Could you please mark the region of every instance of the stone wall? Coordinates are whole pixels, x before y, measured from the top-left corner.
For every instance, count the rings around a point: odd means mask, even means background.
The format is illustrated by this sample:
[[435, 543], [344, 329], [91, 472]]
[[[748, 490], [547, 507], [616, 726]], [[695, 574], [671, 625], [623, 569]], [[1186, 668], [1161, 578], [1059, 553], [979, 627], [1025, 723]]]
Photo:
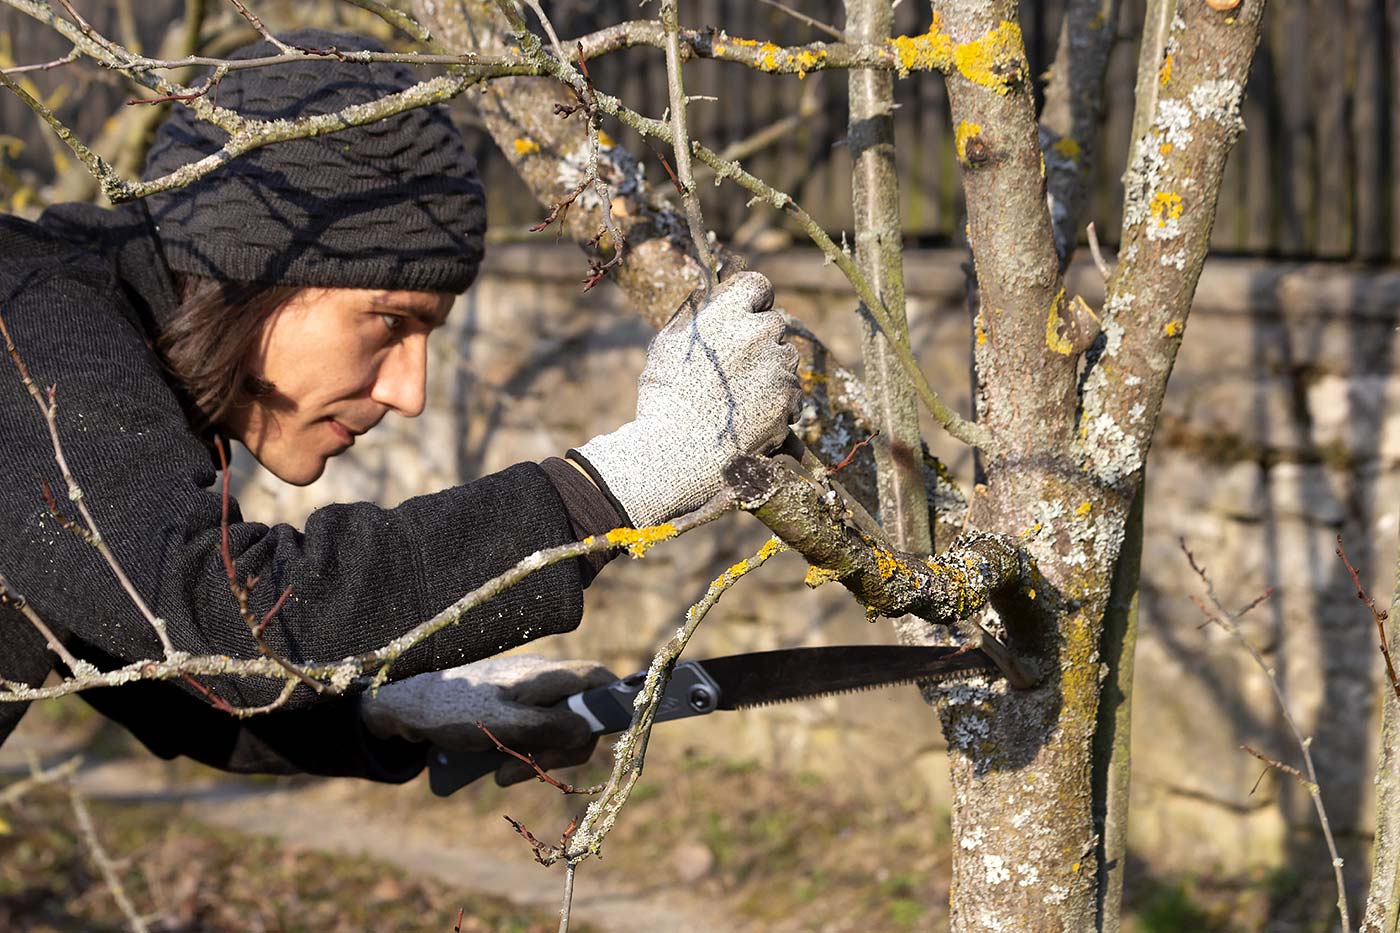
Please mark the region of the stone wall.
[[[1215, 628], [1204, 628], [1189, 595], [1201, 590], [1178, 548], [1182, 536], [1210, 571], [1226, 604], [1238, 607], [1271, 585], [1275, 596], [1247, 617], [1244, 631], [1277, 669], [1314, 744], [1334, 825], [1361, 834], [1369, 824], [1369, 768], [1379, 675], [1373, 626], [1333, 552], [1339, 532], [1377, 599], [1388, 603], [1400, 504], [1400, 415], [1392, 415], [1400, 273], [1220, 260], [1208, 263], [1150, 465], [1134, 739], [1133, 846], [1160, 868], [1200, 871], [1277, 867], [1311, 852], [1312, 815], [1307, 796], [1269, 776], [1251, 793], [1262, 768], [1241, 743], [1292, 763], [1299, 757], [1281, 723], [1267, 682], [1241, 649]], [[429, 409], [417, 422], [390, 418], [308, 488], [284, 487], [259, 472], [246, 455], [235, 464], [243, 514], [253, 520], [298, 522], [325, 502], [370, 499], [387, 505], [516, 463], [557, 454], [630, 418], [649, 332], [609, 285], [580, 296], [584, 262], [572, 247], [500, 246], [491, 251], [484, 274], [433, 341]], [[824, 773], [882, 794], [947, 802], [945, 751], [934, 717], [912, 689], [899, 687], [665, 725], [662, 740]], [[640, 667], [714, 575], [763, 541], [764, 530], [748, 516], [734, 515], [636, 561], [619, 558], [589, 590], [583, 628], [537, 646], [541, 652], [599, 657], [621, 674]], [[892, 638], [888, 623], [870, 625], [843, 592], [805, 589], [801, 560], [785, 555], [730, 593], [698, 634], [693, 657], [794, 645], [880, 642]], [[967, 410], [967, 317], [961, 303], [961, 253], [931, 250], [908, 254], [912, 339], [930, 380], [954, 405]], [[850, 295], [838, 273], [807, 251], [770, 256], [755, 266], [775, 279], [780, 303], [803, 319], [850, 365], [860, 362]], [[929, 425], [924, 436], [965, 483], [972, 472], [969, 454]], [[1102, 296], [1096, 273], [1076, 266], [1075, 285], [1092, 303]]]

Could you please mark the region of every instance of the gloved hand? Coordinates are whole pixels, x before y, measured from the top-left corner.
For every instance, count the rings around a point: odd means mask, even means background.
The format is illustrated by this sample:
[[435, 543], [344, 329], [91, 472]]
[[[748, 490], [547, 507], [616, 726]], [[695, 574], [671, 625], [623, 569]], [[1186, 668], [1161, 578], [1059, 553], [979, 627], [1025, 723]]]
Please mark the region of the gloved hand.
[[[441, 671], [422, 674], [380, 687], [376, 694], [360, 696], [360, 716], [371, 733], [381, 738], [397, 737], [463, 751], [493, 750], [495, 746], [476, 724], [479, 719], [505, 747], [534, 756], [543, 769], [584, 763], [590, 757], [597, 740], [581, 717], [565, 709], [552, 708], [557, 702], [574, 693], [614, 681], [616, 677], [603, 666], [591, 661], [557, 661], [533, 655], [514, 655], [481, 661]], [[504, 785], [531, 777], [533, 770], [513, 759], [497, 772], [497, 782]]]
[[637, 528], [655, 524], [700, 507], [720, 489], [722, 468], [738, 453], [763, 453], [781, 444], [800, 399], [797, 349], [781, 342], [785, 322], [772, 308], [773, 290], [767, 278], [757, 272], [742, 272], [716, 286], [702, 306], [700, 292], [694, 293], [652, 340], [639, 384], [637, 417], [614, 432], [594, 438], [577, 450], [603, 480]]

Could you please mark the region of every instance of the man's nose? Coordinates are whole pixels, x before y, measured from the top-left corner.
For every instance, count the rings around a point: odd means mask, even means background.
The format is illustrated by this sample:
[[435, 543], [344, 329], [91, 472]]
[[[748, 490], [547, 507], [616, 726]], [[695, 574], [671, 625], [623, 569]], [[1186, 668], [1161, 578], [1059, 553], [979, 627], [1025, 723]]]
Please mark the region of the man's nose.
[[370, 394], [372, 399], [403, 416], [411, 418], [420, 415], [424, 411], [426, 394], [427, 342], [425, 335], [413, 335], [399, 342], [382, 362]]

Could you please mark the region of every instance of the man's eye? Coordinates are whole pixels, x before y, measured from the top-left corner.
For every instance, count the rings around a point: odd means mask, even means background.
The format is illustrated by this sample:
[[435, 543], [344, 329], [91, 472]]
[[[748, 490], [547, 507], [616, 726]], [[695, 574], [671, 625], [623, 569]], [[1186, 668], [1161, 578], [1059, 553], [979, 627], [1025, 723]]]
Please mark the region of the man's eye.
[[381, 313], [380, 316], [384, 322], [388, 331], [391, 335], [395, 335], [401, 331], [404, 320], [401, 316], [387, 313]]

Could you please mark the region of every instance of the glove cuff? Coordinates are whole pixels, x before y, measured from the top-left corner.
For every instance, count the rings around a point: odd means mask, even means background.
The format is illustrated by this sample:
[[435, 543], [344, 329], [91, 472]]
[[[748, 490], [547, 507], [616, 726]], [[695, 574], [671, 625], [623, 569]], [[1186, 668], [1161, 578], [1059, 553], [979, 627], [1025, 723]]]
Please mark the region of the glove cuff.
[[710, 463], [702, 446], [679, 450], [680, 445], [658, 444], [658, 438], [685, 437], [685, 432], [673, 424], [661, 426], [638, 420], [625, 424], [612, 433], [596, 437], [569, 455], [576, 454], [617, 501], [623, 512], [637, 528], [651, 526], [698, 508], [719, 490], [721, 464]]
[[619, 501], [602, 475], [579, 449], [570, 449], [566, 452], [565, 457], [577, 464], [584, 470], [597, 488], [608, 502], [616, 511], [624, 524], [633, 528], [637, 527], [624, 505]]

